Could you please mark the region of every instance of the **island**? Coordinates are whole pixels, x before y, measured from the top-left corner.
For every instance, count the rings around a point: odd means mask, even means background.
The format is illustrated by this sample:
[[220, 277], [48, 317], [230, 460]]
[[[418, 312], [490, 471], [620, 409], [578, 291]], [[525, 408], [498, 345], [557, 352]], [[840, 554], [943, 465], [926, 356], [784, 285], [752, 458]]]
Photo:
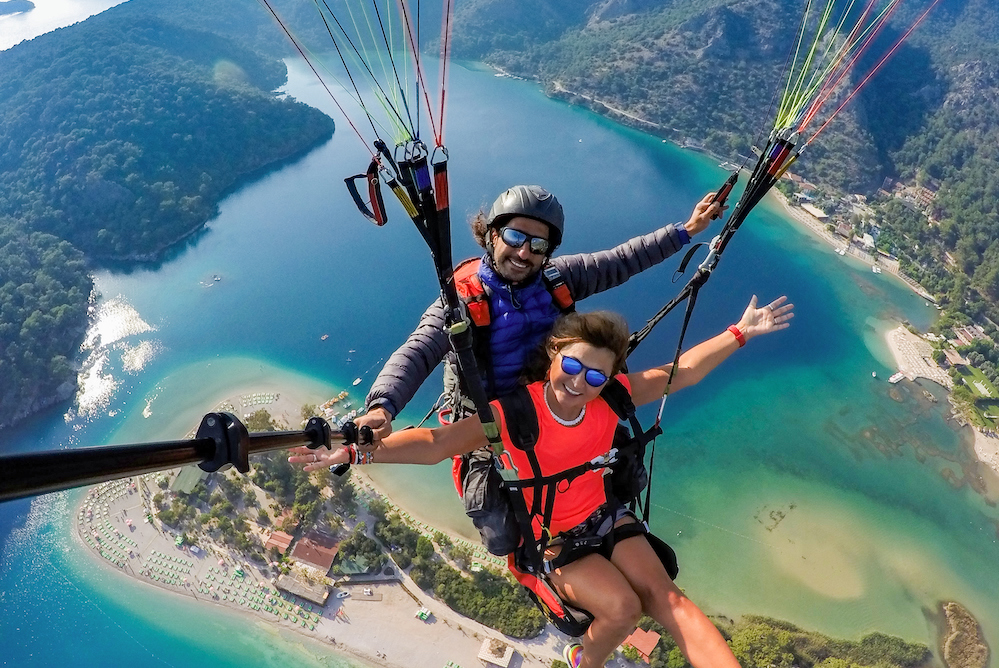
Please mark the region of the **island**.
[[0, 16], [28, 12], [35, 8], [35, 5], [29, 0], [0, 0]]

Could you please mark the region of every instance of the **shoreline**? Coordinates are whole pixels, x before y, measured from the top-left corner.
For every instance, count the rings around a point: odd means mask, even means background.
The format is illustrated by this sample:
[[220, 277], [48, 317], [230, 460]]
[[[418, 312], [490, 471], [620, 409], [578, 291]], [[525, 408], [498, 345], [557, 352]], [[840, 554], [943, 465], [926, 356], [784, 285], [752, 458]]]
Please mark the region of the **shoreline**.
[[[900, 324], [898, 327], [885, 333], [885, 341], [895, 360], [897, 368], [909, 381], [922, 378], [938, 383], [949, 391], [953, 388], [953, 381], [941, 368], [932, 361], [932, 348], [929, 343]], [[999, 476], [999, 437], [993, 437], [968, 424], [973, 434], [973, 450], [979, 462], [991, 469]]]
[[[196, 550], [175, 544], [176, 533], [149, 515], [153, 497], [160, 492], [157, 473], [104, 483], [91, 488], [73, 512], [74, 533], [84, 551], [103, 566], [150, 586], [206, 604], [217, 605], [320, 643], [354, 665], [393, 668], [455, 664], [465, 666], [479, 665], [478, 655], [485, 639], [498, 640], [515, 648], [523, 668], [547, 668], [558, 656], [566, 639], [549, 627], [534, 639], [516, 640], [458, 614], [421, 589], [403, 572], [385, 581], [348, 583], [332, 589], [324, 607], [277, 591], [267, 567], [247, 560], [232, 549], [198, 536]], [[298, 429], [302, 397], [309, 400], [309, 394], [260, 382], [252, 388], [240, 388], [214, 404], [214, 410], [228, 410], [241, 417], [263, 407], [276, 419]], [[418, 520], [397, 504], [367, 475], [354, 469], [351, 480], [360, 500], [380, 498], [422, 535], [432, 536], [437, 530], [473, 549], [473, 561], [495, 568], [506, 562], [485, 552], [484, 548], [451, 531], [438, 529]], [[433, 614], [424, 622], [414, 615], [423, 606]], [[346, 598], [338, 598], [334, 592], [349, 592]], [[246, 397], [257, 403], [245, 405]]]
[[897, 260], [886, 260], [873, 256], [857, 247], [853, 244], [826, 229], [825, 224], [799, 207], [794, 207], [780, 191], [772, 188], [771, 192], [782, 207], [789, 218], [795, 220], [837, 251], [842, 250], [847, 254], [870, 265], [879, 267], [903, 282], [908, 288], [921, 297], [935, 304], [937, 300], [914, 280], [902, 274]]
[[[303, 646], [306, 638], [320, 643], [328, 652], [359, 667], [403, 668], [452, 664], [466, 667], [481, 665], [479, 656], [484, 642], [497, 639], [521, 655], [510, 664], [522, 668], [549, 668], [568, 639], [548, 625], [536, 639], [516, 640], [457, 613], [419, 587], [393, 564], [394, 574], [385, 580], [362, 579], [330, 587], [326, 606], [317, 606], [276, 589], [268, 567], [248, 561], [233, 549], [218, 545], [202, 535], [194, 539], [201, 552], [174, 543], [176, 533], [151, 516], [146, 521], [162, 472], [104, 483], [92, 488], [74, 509], [73, 531], [81, 547], [101, 566], [166, 592], [195, 599], [196, 603], [222, 606], [252, 620], [271, 624], [276, 631], [294, 631]], [[438, 531], [473, 548], [473, 560], [491, 567], [505, 565], [505, 561], [487, 554], [480, 545], [450, 531], [425, 524], [394, 502], [370, 476], [354, 467], [351, 481], [363, 509], [371, 499], [380, 498], [421, 534], [430, 537]], [[295, 399], [304, 393], [282, 387], [270, 404], [258, 404], [236, 411], [241, 415], [261, 407], [281, 410], [283, 415], [297, 415]], [[269, 392], [243, 392], [244, 388], [221, 403], [237, 404], [240, 395], [261, 396]], [[432, 613], [425, 622], [414, 615], [423, 606]], [[293, 570], [314, 578], [318, 571], [297, 567]], [[361, 510], [357, 519], [369, 523], [371, 518]], [[243, 569], [244, 576], [234, 575], [237, 568]], [[338, 592], [349, 592], [345, 598], [338, 598]], [[278, 634], [287, 643], [289, 634]], [[253, 388], [270, 387], [268, 382]]]
[[[916, 281], [902, 273], [897, 260], [886, 260], [873, 256], [827, 230], [824, 224], [799, 207], [794, 207], [778, 189], [770, 190], [783, 208], [788, 217], [798, 222], [836, 250], [843, 249], [848, 254], [871, 265], [885, 269], [904, 283], [912, 291], [935, 304], [937, 300]], [[647, 133], [651, 130], [665, 130], [663, 125], [648, 120], [589, 95], [568, 89], [559, 80], [551, 80], [552, 91], [546, 93], [551, 97], [564, 100], [622, 124]], [[679, 148], [695, 150], [717, 160], [728, 160], [702, 147], [694, 147], [678, 143], [663, 134], [651, 134], [655, 137], [671, 143]], [[522, 80], [526, 78], [511, 73], [496, 64], [486, 64], [499, 75]], [[576, 99], [584, 100], [587, 104], [574, 103]], [[545, 82], [539, 79], [533, 79], [544, 87]]]

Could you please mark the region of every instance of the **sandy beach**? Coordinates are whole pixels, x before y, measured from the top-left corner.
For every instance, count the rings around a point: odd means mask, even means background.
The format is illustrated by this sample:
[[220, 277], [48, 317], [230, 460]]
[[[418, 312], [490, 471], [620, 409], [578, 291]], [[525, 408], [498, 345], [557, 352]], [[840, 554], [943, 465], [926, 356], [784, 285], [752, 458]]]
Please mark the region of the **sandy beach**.
[[[400, 668], [456, 666], [465, 668], [484, 665], [477, 657], [486, 639], [495, 639], [515, 649], [511, 667], [548, 667], [567, 640], [550, 627], [537, 638], [525, 641], [514, 640], [458, 614], [419, 589], [405, 574], [380, 581], [343, 585], [333, 589], [324, 608], [276, 589], [270, 572], [230, 550], [199, 536], [195, 546], [176, 546], [176, 533], [151, 516], [152, 498], [161, 490], [157, 480], [161, 473], [103, 483], [91, 489], [75, 513], [76, 534], [84, 548], [105, 567], [177, 595], [190, 597], [205, 605], [220, 605], [296, 632], [362, 664]], [[242, 416], [264, 407], [279, 421], [298, 429], [302, 403], [316, 403], [316, 399], [285, 388], [263, 387], [240, 388], [212, 407]], [[406, 518], [410, 515], [393, 503], [368, 477], [355, 471], [351, 479], [361, 499], [381, 498]], [[504, 562], [463, 538], [452, 534], [451, 538], [473, 549], [474, 560], [488, 567], [499, 568]], [[412, 527], [430, 537], [436, 528], [411, 519]], [[426, 607], [432, 615], [424, 622], [415, 616], [420, 607]]]
[[912, 290], [925, 299], [935, 302], [935, 298], [924, 289], [915, 281], [901, 272], [897, 260], [890, 260], [874, 256], [827, 229], [825, 224], [801, 208], [792, 205], [782, 193], [774, 189], [772, 193], [791, 218], [800, 223], [832, 247], [856, 258], [891, 274], [903, 282]]
[[[894, 356], [898, 369], [910, 380], [917, 378], [925, 378], [938, 383], [949, 389], [953, 388], [953, 382], [949, 375], [932, 360], [932, 346], [926, 340], [911, 332], [902, 325], [887, 332], [885, 338], [888, 346]], [[973, 427], [969, 427], [974, 433], [974, 450], [979, 460], [989, 466], [999, 474], [999, 438], [988, 435]]]
[[933, 351], [932, 346], [929, 342], [900, 325], [900, 326], [886, 333], [885, 338], [888, 346], [894, 356], [898, 370], [910, 380], [917, 378], [925, 378], [933, 381], [949, 389], [953, 388], [953, 382], [949, 375], [933, 361], [932, 356]]
[[989, 436], [974, 428], [974, 448], [979, 460], [988, 465], [999, 474], [999, 438]]
[[[349, 584], [335, 588], [324, 608], [275, 589], [269, 574], [225, 549], [199, 539], [197, 548], [175, 546], [175, 535], [156, 521], [146, 521], [145, 506], [157, 490], [153, 475], [101, 484], [91, 490], [76, 513], [77, 535], [89, 553], [107, 567], [177, 595], [188, 596], [206, 605], [219, 605], [279, 625], [367, 665], [403, 668], [443, 666], [449, 662], [465, 667], [482, 665], [477, 656], [487, 637], [514, 647], [516, 654], [511, 666], [549, 666], [566, 640], [548, 630], [534, 640], [516, 641], [458, 614], [419, 589], [407, 576], [389, 581]], [[424, 622], [414, 615], [423, 606], [433, 614]], [[341, 591], [350, 594], [344, 598], [336, 597]]]

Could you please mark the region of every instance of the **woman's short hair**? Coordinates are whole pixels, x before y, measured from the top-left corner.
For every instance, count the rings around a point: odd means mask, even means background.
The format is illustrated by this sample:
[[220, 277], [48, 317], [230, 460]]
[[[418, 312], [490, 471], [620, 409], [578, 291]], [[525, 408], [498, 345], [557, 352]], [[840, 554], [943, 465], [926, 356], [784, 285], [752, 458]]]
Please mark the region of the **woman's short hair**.
[[548, 369], [556, 354], [566, 347], [575, 343], [585, 343], [612, 351], [615, 357], [612, 374], [616, 374], [623, 369], [627, 356], [630, 334], [626, 320], [619, 314], [609, 311], [596, 311], [587, 313], [572, 312], [564, 315], [557, 319], [550, 334], [543, 347], [525, 369], [524, 377], [527, 382], [534, 382], [546, 378]]

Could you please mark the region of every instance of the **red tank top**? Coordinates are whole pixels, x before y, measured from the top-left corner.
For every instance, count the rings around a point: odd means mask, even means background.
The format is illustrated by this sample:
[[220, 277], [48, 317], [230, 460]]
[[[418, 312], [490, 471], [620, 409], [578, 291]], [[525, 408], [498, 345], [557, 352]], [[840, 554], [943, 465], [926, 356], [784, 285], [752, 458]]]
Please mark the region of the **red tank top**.
[[[600, 396], [587, 404], [584, 418], [578, 425], [571, 427], [560, 425], [552, 416], [544, 400], [544, 382], [537, 382], [527, 386], [537, 414], [539, 434], [535, 452], [543, 475], [553, 475], [584, 463], [608, 452], [612, 445], [619, 418]], [[549, 529], [552, 536], [571, 529], [584, 521], [607, 500], [603, 477], [610, 469], [598, 469], [584, 473], [570, 482], [559, 483], [557, 490]], [[491, 403], [497, 410], [501, 435], [506, 450], [503, 459], [505, 465], [514, 467], [521, 479], [534, 478], [527, 454], [512, 444], [507, 430], [505, 417], [497, 400]], [[523, 491], [528, 509], [532, 506], [534, 490], [529, 488]], [[541, 518], [534, 517], [535, 538], [541, 537]], [[616, 376], [630, 393], [631, 387], [625, 375]]]

